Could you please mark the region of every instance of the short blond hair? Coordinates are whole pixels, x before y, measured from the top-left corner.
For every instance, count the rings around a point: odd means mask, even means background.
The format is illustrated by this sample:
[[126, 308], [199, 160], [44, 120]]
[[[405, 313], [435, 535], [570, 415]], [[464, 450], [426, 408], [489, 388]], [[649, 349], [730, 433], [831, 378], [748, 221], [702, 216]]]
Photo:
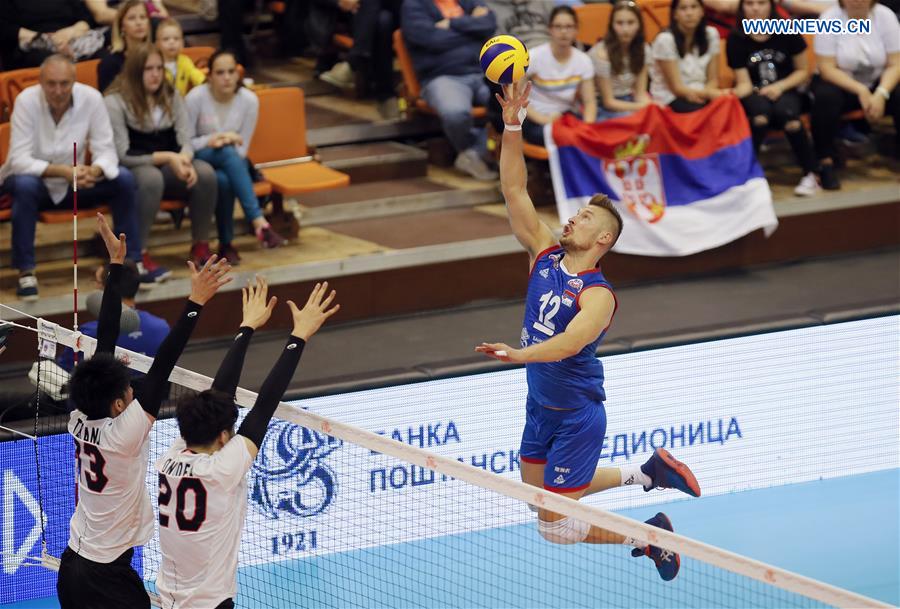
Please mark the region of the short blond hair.
[[609, 197], [604, 194], [595, 194], [587, 204], [603, 209], [610, 214], [616, 223], [615, 230], [612, 242], [609, 247], [610, 249], [614, 246], [622, 231], [623, 225], [622, 217]]

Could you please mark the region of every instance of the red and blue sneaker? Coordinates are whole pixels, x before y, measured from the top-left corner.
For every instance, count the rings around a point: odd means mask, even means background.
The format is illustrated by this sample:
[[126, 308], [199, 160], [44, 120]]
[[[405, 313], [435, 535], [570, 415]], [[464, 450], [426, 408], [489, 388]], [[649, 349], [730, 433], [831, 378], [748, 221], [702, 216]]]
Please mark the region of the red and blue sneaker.
[[651, 487], [644, 486], [644, 490], [649, 491], [655, 488], [671, 488], [679, 490], [694, 497], [700, 497], [701, 491], [698, 481], [688, 466], [675, 459], [669, 452], [662, 448], [657, 448], [648, 461], [641, 466], [641, 471], [651, 479]]
[[[660, 576], [665, 581], [670, 581], [676, 577], [680, 569], [680, 555], [677, 553], [654, 546], [649, 545], [642, 549], [636, 548], [632, 550], [632, 557], [647, 556], [653, 560]], [[657, 513], [654, 517], [646, 521], [647, 524], [672, 532], [673, 528], [669, 519], [664, 513]]]

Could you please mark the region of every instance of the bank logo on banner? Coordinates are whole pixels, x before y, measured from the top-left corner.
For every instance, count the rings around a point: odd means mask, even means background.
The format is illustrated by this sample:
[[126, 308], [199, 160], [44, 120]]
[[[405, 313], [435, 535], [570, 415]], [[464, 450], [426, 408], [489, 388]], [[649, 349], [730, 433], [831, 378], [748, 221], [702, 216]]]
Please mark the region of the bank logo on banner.
[[325, 462], [327, 456], [342, 445], [343, 441], [285, 421], [274, 421], [269, 427], [259, 454], [251, 470], [251, 503], [268, 518], [274, 520], [284, 517], [308, 518], [321, 514], [333, 503], [337, 493], [338, 483], [334, 470]]

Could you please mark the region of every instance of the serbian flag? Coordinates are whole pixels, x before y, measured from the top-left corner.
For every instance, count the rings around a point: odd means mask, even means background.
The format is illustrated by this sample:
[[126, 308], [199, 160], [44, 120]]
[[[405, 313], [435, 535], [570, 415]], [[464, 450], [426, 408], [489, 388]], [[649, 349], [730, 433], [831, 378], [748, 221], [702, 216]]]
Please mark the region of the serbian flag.
[[566, 115], [544, 129], [560, 223], [565, 224], [594, 194], [603, 193], [616, 202], [623, 219], [623, 231], [613, 250], [620, 253], [653, 256], [685, 256], [726, 244], [760, 228], [769, 236], [778, 225], [768, 184], [755, 157], [749, 125], [739, 99], [728, 94], [715, 99], [701, 110], [681, 114], [652, 105], [630, 115], [593, 124], [585, 124], [572, 115]]

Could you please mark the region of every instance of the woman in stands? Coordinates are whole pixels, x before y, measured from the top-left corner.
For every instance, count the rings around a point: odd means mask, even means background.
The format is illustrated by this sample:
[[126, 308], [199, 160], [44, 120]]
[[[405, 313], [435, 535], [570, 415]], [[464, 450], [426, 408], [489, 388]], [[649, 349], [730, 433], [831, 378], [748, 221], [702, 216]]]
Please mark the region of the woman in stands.
[[598, 96], [598, 120], [627, 115], [650, 104], [651, 100], [648, 93], [648, 66], [652, 52], [646, 42], [641, 12], [633, 0], [619, 0], [613, 5], [605, 38], [588, 51], [595, 67]]
[[[193, 245], [189, 256], [195, 265], [202, 265], [210, 256], [208, 239], [217, 192], [215, 171], [207, 162], [193, 158], [187, 113], [184, 102], [165, 77], [162, 57], [156, 47], [146, 44], [130, 51], [126, 56], [124, 67], [107, 92], [106, 100], [120, 163], [132, 170], [138, 185], [141, 243], [146, 247], [151, 227], [163, 199], [188, 199]], [[144, 250], [142, 260], [145, 271], [157, 282], [165, 279], [170, 273], [155, 263]]]
[[544, 126], [552, 123], [565, 113], [578, 113], [578, 101], [582, 106], [580, 114], [585, 123], [594, 123], [597, 115], [597, 104], [594, 83], [594, 67], [588, 55], [574, 46], [578, 26], [577, 17], [573, 9], [565, 4], [553, 8], [549, 19], [550, 41], [530, 50], [528, 76], [533, 86], [527, 118], [522, 127], [523, 138], [530, 143], [543, 146], [544, 142]]
[[106, 90], [120, 72], [125, 62], [125, 55], [128, 50], [143, 45], [150, 40], [151, 24], [147, 9], [143, 0], [127, 0], [119, 6], [112, 26], [111, 47], [111, 52], [102, 58], [98, 67], [98, 86], [101, 92]]
[[815, 37], [816, 60], [819, 73], [812, 82], [813, 103], [811, 113], [813, 138], [817, 156], [821, 163], [821, 181], [824, 189], [837, 190], [841, 186], [834, 169], [835, 145], [834, 141], [840, 127], [840, 115], [861, 108], [869, 122], [877, 122], [886, 114], [893, 118], [894, 130], [894, 155], [900, 157], [900, 90], [897, 86], [900, 79], [900, 25], [896, 16], [889, 8], [872, 0], [841, 0], [840, 4], [824, 12], [820, 18], [824, 20], [837, 19], [846, 25], [847, 19], [871, 19], [871, 33], [864, 35], [838, 35], [820, 34]]
[[[797, 196], [814, 196], [819, 189], [815, 172], [815, 157], [809, 136], [800, 118], [803, 111], [803, 95], [797, 88], [808, 82], [809, 76], [805, 52], [806, 44], [801, 34], [745, 34], [742, 28], [735, 28], [729, 35], [727, 42], [728, 65], [734, 70], [736, 82], [734, 92], [740, 98], [752, 129], [754, 148], [757, 154], [768, 130], [782, 129], [804, 174], [794, 191]], [[774, 0], [741, 0], [738, 9], [738, 24], [744, 19], [776, 19]]]
[[193, 148], [197, 151], [195, 157], [210, 164], [215, 170], [218, 186], [216, 217], [219, 241], [219, 256], [227, 258], [233, 266], [241, 260], [232, 243], [234, 231], [233, 223], [234, 201], [236, 195], [258, 241], [265, 247], [276, 247], [284, 243], [284, 239], [273, 230], [265, 218], [253, 189], [253, 182], [249, 169], [247, 153], [257, 122], [259, 103], [256, 95], [242, 86], [235, 57], [231, 52], [219, 50], [209, 60], [209, 81], [192, 89], [186, 97], [186, 103]]
[[650, 67], [650, 92], [654, 101], [667, 105], [677, 112], [690, 112], [702, 108], [711, 100], [727, 92], [718, 88], [718, 55], [720, 51], [719, 36], [714, 28], [708, 26], [700, 0], [673, 0], [670, 9], [670, 27], [657, 35], [652, 46], [653, 61]]

